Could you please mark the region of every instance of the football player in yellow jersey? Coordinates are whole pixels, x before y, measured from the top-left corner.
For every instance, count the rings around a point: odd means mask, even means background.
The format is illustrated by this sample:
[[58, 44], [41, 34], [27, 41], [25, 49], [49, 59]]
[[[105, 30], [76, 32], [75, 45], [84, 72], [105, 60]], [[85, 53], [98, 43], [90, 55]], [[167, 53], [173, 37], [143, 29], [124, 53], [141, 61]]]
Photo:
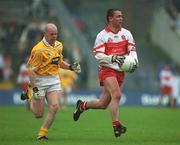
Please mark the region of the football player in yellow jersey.
[[66, 109], [67, 105], [68, 94], [72, 91], [72, 88], [76, 85], [74, 84], [78, 77], [76, 73], [73, 71], [65, 69], [61, 69], [60, 67], [59, 72], [59, 74], [61, 82], [62, 90], [62, 98], [63, 96], [62, 103], [62, 108], [65, 109]]
[[48, 112], [39, 131], [37, 139], [41, 140], [46, 139], [48, 139], [47, 136], [48, 129], [50, 128], [55, 118], [56, 113], [59, 107], [60, 98], [61, 94], [61, 86], [58, 73], [59, 69], [60, 68], [72, 70], [78, 73], [79, 72], [81, 71], [80, 65], [77, 63], [75, 63], [71, 65], [64, 61], [63, 62], [63, 57], [62, 52], [63, 46], [61, 42], [57, 41], [58, 30], [57, 29], [56, 25], [51, 23], [48, 23], [45, 28], [44, 31], [44, 36], [42, 40], [33, 47], [30, 57], [28, 61], [27, 66], [29, 72], [30, 80], [32, 91], [27, 91], [31, 93], [32, 97], [31, 98], [28, 94], [27, 100], [28, 98], [30, 102], [30, 108], [31, 110], [34, 114], [36, 118], [40, 118], [43, 116], [45, 100], [47, 101], [48, 105]]

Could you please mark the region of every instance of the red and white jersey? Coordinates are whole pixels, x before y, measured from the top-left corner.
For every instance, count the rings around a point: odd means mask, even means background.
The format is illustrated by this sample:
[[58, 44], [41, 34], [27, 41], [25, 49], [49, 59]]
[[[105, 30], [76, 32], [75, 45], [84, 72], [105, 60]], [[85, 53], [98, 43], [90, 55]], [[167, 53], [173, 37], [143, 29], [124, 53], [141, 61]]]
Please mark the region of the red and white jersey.
[[176, 98], [180, 97], [180, 76], [176, 74], [174, 74], [172, 80], [172, 97]]
[[112, 63], [111, 61], [112, 55], [131, 55], [138, 60], [137, 57], [136, 50], [136, 46], [132, 35], [131, 32], [126, 29], [122, 28], [121, 29], [118, 33], [114, 33], [110, 30], [108, 26], [100, 32], [97, 36], [95, 42], [93, 50], [95, 57], [98, 61], [100, 66], [106, 66], [116, 70], [121, 71], [121, 70], [117, 63]]
[[28, 70], [26, 66], [26, 64], [22, 64], [20, 67], [19, 74], [18, 73], [17, 83], [20, 84], [20, 85], [22, 89], [26, 89], [30, 80]]
[[172, 86], [172, 82], [173, 76], [172, 72], [169, 70], [162, 70], [160, 73], [160, 83], [161, 87], [167, 86], [170, 87]]

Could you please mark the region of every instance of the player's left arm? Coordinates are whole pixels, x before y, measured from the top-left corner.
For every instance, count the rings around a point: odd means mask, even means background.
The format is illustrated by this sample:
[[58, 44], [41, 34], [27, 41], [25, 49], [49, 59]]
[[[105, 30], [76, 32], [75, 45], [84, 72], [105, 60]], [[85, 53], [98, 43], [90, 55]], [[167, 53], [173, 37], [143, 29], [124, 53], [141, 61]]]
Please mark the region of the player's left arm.
[[137, 68], [139, 66], [139, 62], [136, 49], [137, 49], [136, 46], [134, 39], [131, 33], [132, 32], [129, 32], [128, 37], [128, 43], [127, 47], [128, 47], [129, 54], [133, 59], [134, 57], [135, 63], [133, 67], [132, 72], [134, 72]]
[[81, 71], [81, 67], [79, 63], [77, 62], [72, 63], [74, 64], [70, 64], [65, 61], [63, 61], [63, 54], [62, 56], [63, 47], [62, 43], [58, 43], [60, 44], [58, 47], [59, 51], [58, 52], [60, 56], [61, 60], [59, 63], [60, 64], [60, 68], [75, 71], [73, 72], [80, 73]]
[[64, 61], [62, 61], [62, 63], [60, 65], [61, 68], [71, 70], [77, 73], [80, 73], [81, 71], [81, 67], [79, 63], [77, 62], [72, 63], [74, 64], [70, 64]]

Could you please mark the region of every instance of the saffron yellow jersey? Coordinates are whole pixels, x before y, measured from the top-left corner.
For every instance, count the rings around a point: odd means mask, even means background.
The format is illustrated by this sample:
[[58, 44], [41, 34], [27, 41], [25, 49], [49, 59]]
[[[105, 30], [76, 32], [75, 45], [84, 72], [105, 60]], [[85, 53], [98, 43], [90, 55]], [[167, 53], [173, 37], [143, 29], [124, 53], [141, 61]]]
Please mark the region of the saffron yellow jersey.
[[59, 71], [59, 75], [61, 82], [62, 88], [67, 89], [65, 88], [72, 87], [73, 84], [76, 79], [77, 81], [77, 74], [73, 71], [65, 69], [61, 69], [60, 67]]
[[61, 62], [62, 64], [63, 57], [62, 53], [63, 47], [62, 43], [58, 41], [55, 41], [55, 45], [53, 48], [43, 37], [43, 40], [38, 43], [38, 44], [34, 46], [31, 52], [31, 54], [27, 64], [27, 68], [31, 71], [33, 71], [38, 75], [58, 75], [59, 72], [58, 71], [60, 67]]

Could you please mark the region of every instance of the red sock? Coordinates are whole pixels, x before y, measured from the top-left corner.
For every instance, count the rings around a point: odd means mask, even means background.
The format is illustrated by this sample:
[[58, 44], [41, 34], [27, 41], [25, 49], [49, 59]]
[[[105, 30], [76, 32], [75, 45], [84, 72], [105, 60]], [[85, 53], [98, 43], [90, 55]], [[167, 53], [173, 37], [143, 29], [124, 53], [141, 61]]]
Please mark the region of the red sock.
[[117, 120], [112, 122], [113, 127], [115, 127], [119, 125], [121, 123]]
[[88, 102], [84, 102], [80, 105], [80, 109], [83, 110], [83, 111], [87, 109], [87, 105], [86, 107], [87, 103]]

